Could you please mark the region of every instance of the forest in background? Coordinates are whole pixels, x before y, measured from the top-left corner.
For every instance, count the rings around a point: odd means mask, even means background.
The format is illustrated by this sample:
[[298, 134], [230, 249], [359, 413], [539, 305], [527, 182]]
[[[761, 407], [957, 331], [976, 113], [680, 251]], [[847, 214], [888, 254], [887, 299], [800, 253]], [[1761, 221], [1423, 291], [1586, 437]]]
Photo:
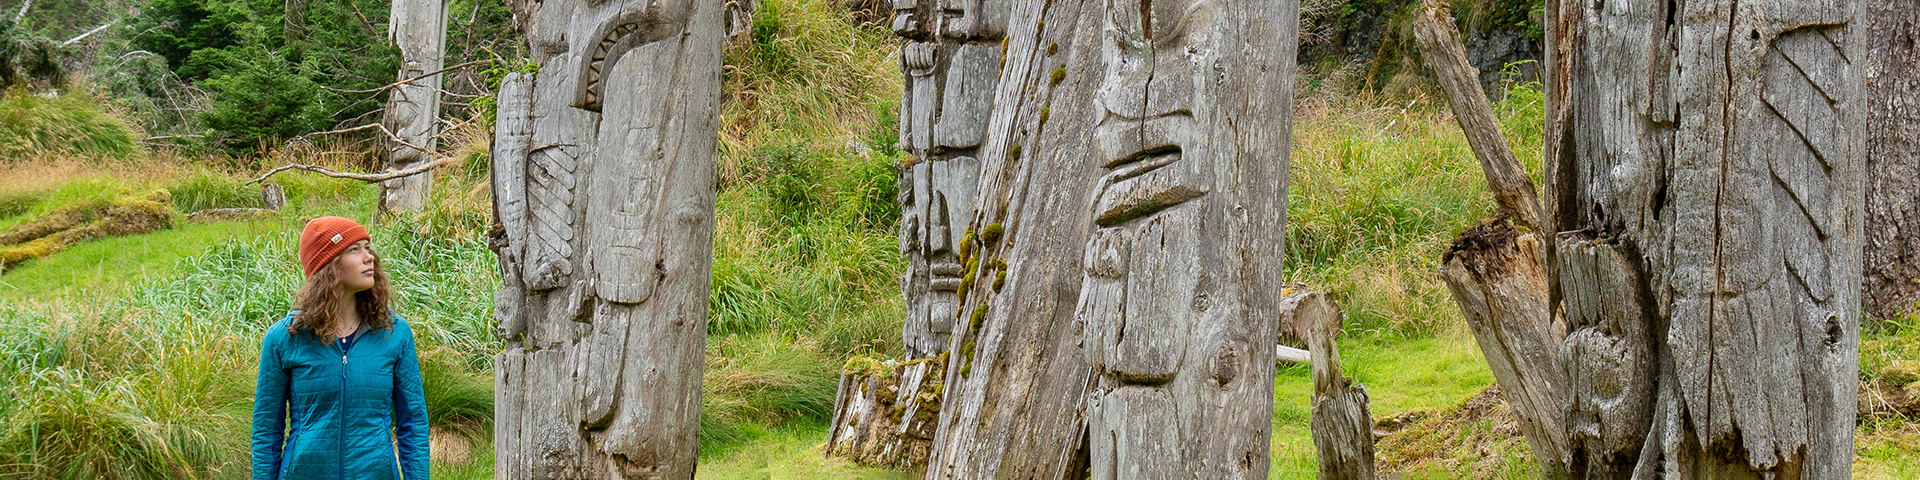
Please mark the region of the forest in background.
[[[385, 96], [357, 93], [392, 83], [398, 56], [386, 40], [384, 2], [41, 1], [0, 5], [0, 79], [9, 84], [0, 119], [0, 229], [12, 229], [80, 204], [102, 212], [165, 188], [171, 229], [79, 244], [42, 259], [8, 262], [0, 284], [0, 325], [30, 334], [1, 339], [0, 473], [50, 478], [236, 476], [251, 387], [224, 380], [251, 377], [252, 335], [283, 312], [294, 284], [290, 239], [302, 218], [331, 213], [370, 218], [376, 188], [302, 172], [278, 175], [289, 205], [274, 215], [243, 221], [190, 221], [185, 215], [205, 209], [262, 207], [251, 177], [288, 160], [369, 172], [379, 165], [377, 138], [347, 134], [287, 142], [376, 120]], [[721, 479], [793, 469], [795, 479], [863, 470], [816, 457], [838, 370], [848, 356], [897, 354], [898, 324], [895, 180], [894, 111], [900, 89], [893, 37], [860, 8], [831, 1], [763, 0], [750, 27], [728, 46], [702, 457], [703, 472]], [[1359, 1], [1308, 3], [1296, 128], [1285, 278], [1327, 290], [1348, 309], [1351, 373], [1375, 391], [1376, 415], [1404, 425], [1383, 442], [1383, 460], [1436, 477], [1529, 475], [1527, 452], [1498, 406], [1474, 401], [1491, 379], [1433, 271], [1450, 237], [1487, 215], [1492, 203], [1445, 107], [1420, 75], [1406, 19], [1411, 2]], [[438, 446], [465, 443], [468, 456], [441, 458], [435, 474], [489, 478], [491, 303], [499, 278], [483, 242], [490, 215], [486, 178], [493, 92], [506, 72], [532, 70], [506, 7], [493, 2], [453, 1], [449, 8], [447, 66], [479, 62], [447, 73], [444, 150], [464, 159], [439, 169], [432, 208], [376, 227], [405, 294], [401, 311], [426, 331]], [[1920, 468], [1912, 399], [1920, 393], [1920, 342], [1911, 320], [1890, 319], [1862, 345], [1861, 474], [1902, 479]], [[1505, 99], [1496, 108], [1519, 155], [1538, 175], [1540, 104], [1523, 54], [1476, 60]], [[1290, 479], [1314, 471], [1304, 400], [1309, 374], [1289, 367], [1276, 378], [1275, 476]], [[1464, 1], [1475, 6], [1456, 10], [1468, 37], [1538, 55], [1538, 3]]]

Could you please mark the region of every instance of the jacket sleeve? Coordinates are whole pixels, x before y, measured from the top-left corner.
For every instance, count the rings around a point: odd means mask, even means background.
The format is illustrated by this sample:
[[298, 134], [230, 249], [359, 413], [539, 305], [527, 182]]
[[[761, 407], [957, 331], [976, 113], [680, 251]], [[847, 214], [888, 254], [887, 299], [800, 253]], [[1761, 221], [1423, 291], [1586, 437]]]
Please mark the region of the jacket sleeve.
[[289, 383], [289, 375], [282, 360], [281, 345], [270, 328], [268, 333], [263, 336], [253, 413], [251, 442], [252, 454], [252, 479], [257, 480], [278, 480], [284, 447]]
[[[402, 473], [406, 480], [428, 480], [430, 473], [429, 421], [417, 352], [410, 327], [397, 330], [405, 337], [401, 339], [403, 347], [393, 379], [393, 403], [395, 432]], [[405, 325], [403, 320], [396, 319], [396, 325]]]

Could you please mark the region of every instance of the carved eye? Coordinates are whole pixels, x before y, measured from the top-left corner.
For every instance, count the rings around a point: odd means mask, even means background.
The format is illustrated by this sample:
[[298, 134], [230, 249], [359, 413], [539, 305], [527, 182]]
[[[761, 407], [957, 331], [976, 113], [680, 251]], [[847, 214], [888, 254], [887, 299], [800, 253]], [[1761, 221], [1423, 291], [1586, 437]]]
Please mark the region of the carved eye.
[[1123, 49], [1134, 50], [1144, 50], [1150, 47], [1150, 41], [1145, 24], [1149, 19], [1144, 10], [1151, 5], [1151, 1], [1135, 0], [1108, 0], [1107, 11], [1112, 29], [1111, 35]]
[[1157, 45], [1167, 45], [1179, 43], [1191, 23], [1213, 4], [1213, 0], [1110, 0], [1107, 8], [1114, 35], [1123, 47], [1134, 49], [1144, 49]]

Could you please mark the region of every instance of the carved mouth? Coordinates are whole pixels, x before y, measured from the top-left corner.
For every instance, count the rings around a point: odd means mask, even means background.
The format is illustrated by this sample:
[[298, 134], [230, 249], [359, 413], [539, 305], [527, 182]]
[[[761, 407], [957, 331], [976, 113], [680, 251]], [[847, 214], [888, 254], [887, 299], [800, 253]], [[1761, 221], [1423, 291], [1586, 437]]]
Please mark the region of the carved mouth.
[[585, 79], [583, 107], [591, 109], [598, 109], [601, 95], [600, 84], [604, 76], [608, 55], [629, 35], [638, 29], [637, 23], [622, 23], [607, 34], [594, 48], [590, 57]]
[[1189, 163], [1182, 163], [1182, 149], [1176, 145], [1165, 145], [1127, 156], [1122, 164], [1103, 179], [1103, 187], [1095, 205], [1095, 223], [1103, 227], [1109, 227], [1147, 216], [1187, 202], [1206, 194], [1211, 188], [1205, 169]]
[[930, 277], [929, 282], [929, 291], [957, 291], [962, 281], [960, 277], [962, 266], [956, 263], [934, 263], [929, 266]]
[[1108, 176], [1108, 183], [1115, 183], [1132, 178], [1175, 163], [1181, 158], [1182, 148], [1178, 145], [1169, 144], [1155, 147], [1128, 155], [1107, 164], [1106, 167], [1114, 169]]

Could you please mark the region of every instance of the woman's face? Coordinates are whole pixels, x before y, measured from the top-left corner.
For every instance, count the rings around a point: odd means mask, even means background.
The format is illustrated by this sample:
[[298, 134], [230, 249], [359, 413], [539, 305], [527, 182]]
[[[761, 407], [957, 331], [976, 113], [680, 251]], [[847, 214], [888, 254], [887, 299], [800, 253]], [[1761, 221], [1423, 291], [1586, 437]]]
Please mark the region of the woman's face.
[[376, 282], [376, 274], [378, 267], [377, 258], [370, 245], [369, 240], [361, 240], [351, 245], [337, 257], [335, 262], [336, 274], [343, 289], [350, 294], [356, 293], [373, 288]]

